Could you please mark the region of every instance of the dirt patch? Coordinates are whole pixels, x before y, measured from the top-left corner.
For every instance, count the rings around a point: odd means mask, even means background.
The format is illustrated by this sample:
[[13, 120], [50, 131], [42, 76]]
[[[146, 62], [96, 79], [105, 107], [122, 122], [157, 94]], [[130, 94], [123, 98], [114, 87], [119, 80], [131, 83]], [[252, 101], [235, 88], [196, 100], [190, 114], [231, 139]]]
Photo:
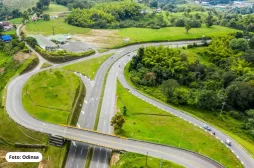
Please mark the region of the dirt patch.
[[13, 58], [21, 63], [25, 60], [29, 58], [31, 55], [31, 53], [26, 53], [20, 52], [16, 54], [15, 54]]
[[120, 158], [120, 154], [118, 153], [113, 153], [110, 161], [110, 167], [111, 167], [116, 164], [119, 160]]
[[121, 44], [121, 43], [123, 40], [123, 38], [119, 36], [119, 31], [117, 30], [103, 30], [93, 29], [87, 34], [81, 34], [73, 35], [72, 38], [79, 41], [85, 42], [92, 46], [94, 46], [100, 48], [107, 48], [115, 46]]
[[49, 168], [50, 166], [49, 167], [49, 162], [45, 160], [42, 160], [39, 164], [38, 168]]
[[7, 151], [1, 150], [0, 151], [0, 159], [5, 159], [5, 158]]
[[3, 73], [5, 68], [0, 68], [0, 74]]

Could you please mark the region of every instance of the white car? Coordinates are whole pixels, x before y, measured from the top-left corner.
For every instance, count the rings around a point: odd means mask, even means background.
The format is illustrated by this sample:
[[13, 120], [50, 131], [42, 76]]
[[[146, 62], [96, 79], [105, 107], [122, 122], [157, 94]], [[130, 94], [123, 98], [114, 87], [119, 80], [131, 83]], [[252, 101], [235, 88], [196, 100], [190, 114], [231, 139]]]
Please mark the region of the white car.
[[205, 125], [202, 127], [208, 131], [211, 131], [211, 129], [208, 125]]
[[225, 143], [226, 144], [229, 146], [231, 146], [231, 142], [228, 138], [227, 140], [226, 138]]

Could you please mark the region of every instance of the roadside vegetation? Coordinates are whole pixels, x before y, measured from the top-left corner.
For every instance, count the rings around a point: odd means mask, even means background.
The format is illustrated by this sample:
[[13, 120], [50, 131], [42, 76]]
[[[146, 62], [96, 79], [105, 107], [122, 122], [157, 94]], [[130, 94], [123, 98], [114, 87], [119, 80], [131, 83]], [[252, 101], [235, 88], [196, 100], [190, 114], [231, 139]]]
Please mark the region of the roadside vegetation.
[[97, 71], [102, 64], [110, 57], [115, 54], [113, 53], [109, 54], [108, 54], [100, 56], [101, 57], [91, 59], [77, 63], [69, 65], [64, 67], [65, 70], [68, 70], [78, 72], [86, 76], [92, 80], [93, 80], [95, 76]]
[[130, 93], [118, 82], [117, 89], [117, 104], [119, 112], [124, 118], [125, 122], [121, 130], [117, 132], [119, 135], [131, 138], [153, 142], [163, 144], [174, 146], [191, 150], [209, 157], [219, 162], [225, 166], [234, 168], [238, 166], [243, 167], [239, 161], [233, 153], [222, 143], [209, 133], [187, 122], [144, 101], [136, 97]]
[[149, 168], [153, 168], [160, 167], [160, 166], [164, 168], [183, 168], [183, 167], [175, 163], [173, 163], [169, 161], [163, 160], [161, 161], [160, 159], [152, 157], [147, 156], [147, 165], [146, 162], [146, 156], [144, 155], [133, 153], [128, 153], [130, 152], [123, 154], [122, 153], [119, 157], [119, 160], [111, 167], [114, 168], [123, 168], [138, 167]]
[[22, 100], [24, 107], [29, 114], [38, 119], [47, 122], [57, 124], [67, 124], [70, 119], [72, 115], [75, 103], [77, 97], [76, 96], [79, 92], [80, 84], [81, 84], [80, 80], [77, 76], [70, 72], [57, 70], [49, 70], [47, 71], [43, 71], [31, 77], [25, 85], [23, 89], [22, 96]]
[[[195, 45], [189, 45], [187, 49], [171, 49], [162, 47], [149, 47], [139, 49], [138, 56], [134, 57], [129, 66], [125, 71], [125, 74], [134, 87], [141, 91], [177, 108], [195, 115], [213, 125], [217, 126], [237, 140], [253, 157], [254, 151], [253, 121], [254, 96], [253, 98], [254, 89], [252, 84], [253, 76], [253, 64], [252, 60], [253, 54], [253, 38], [248, 42], [241, 38], [235, 38], [231, 36], [216, 37], [207, 48], [198, 47]], [[170, 58], [164, 55], [170, 55]], [[152, 55], [151, 53], [157, 53]]]

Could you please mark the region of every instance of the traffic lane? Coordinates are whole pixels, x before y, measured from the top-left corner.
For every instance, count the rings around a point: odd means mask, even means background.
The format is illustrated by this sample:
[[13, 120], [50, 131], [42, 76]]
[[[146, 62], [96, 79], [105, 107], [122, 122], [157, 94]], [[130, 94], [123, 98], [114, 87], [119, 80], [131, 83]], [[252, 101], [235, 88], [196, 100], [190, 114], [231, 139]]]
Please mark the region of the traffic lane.
[[110, 153], [109, 150], [102, 147], [94, 147], [93, 157], [92, 157], [91, 161], [90, 168], [108, 168], [109, 166], [110, 157]]
[[[102, 132], [111, 133], [110, 124], [111, 117], [114, 115], [115, 107], [115, 100], [116, 84], [111, 84], [113, 83], [111, 82], [116, 83], [116, 77], [115, 73], [111, 73], [112, 69], [114, 69], [114, 64], [113, 67], [109, 70], [109, 74], [108, 74], [105, 87], [103, 99], [100, 114], [99, 121], [97, 130]], [[90, 168], [96, 168], [101, 167], [105, 168], [109, 167], [109, 158], [111, 154], [110, 150], [101, 147], [99, 148], [95, 148], [94, 150], [94, 154], [91, 161]], [[111, 65], [114, 58], [114, 56], [107, 62], [111, 62], [104, 65]], [[111, 75], [115, 75], [115, 80], [112, 79], [114, 79]]]
[[87, 158], [88, 148], [89, 146], [86, 144], [79, 142], [72, 141], [71, 144], [67, 159], [65, 167], [68, 168], [74, 168], [72, 167], [79, 168], [84, 167], [85, 162], [85, 158]]
[[[126, 80], [124, 76], [124, 65], [125, 65], [129, 62], [131, 57], [129, 57], [129, 58], [125, 56], [125, 57], [120, 59], [117, 63], [121, 66], [118, 68], [119, 74], [119, 79], [122, 85], [129, 90], [129, 92], [143, 100], [159, 108], [179, 117], [180, 118], [201, 128], [202, 130], [204, 125], [210, 125], [206, 123], [205, 122], [191, 116], [186, 113], [177, 110], [148, 97], [137, 91], [130, 86]], [[228, 139], [232, 142], [232, 146], [225, 145], [235, 154], [237, 158], [239, 158], [242, 163], [245, 167], [253, 167], [254, 163], [254, 161], [250, 155], [237, 143], [231, 138], [225, 134], [214, 127], [209, 126], [213, 129], [210, 132], [212, 136], [213, 134], [211, 133], [215, 132], [215, 137], [221, 141], [223, 144], [226, 139]], [[210, 131], [204, 130], [205, 131], [209, 132]]]

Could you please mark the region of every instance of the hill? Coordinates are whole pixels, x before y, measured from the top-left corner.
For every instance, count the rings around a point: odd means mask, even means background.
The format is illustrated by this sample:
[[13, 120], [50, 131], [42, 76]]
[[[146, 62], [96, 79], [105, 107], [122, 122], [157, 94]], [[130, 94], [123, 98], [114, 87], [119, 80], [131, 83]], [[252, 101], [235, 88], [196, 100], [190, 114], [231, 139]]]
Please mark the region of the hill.
[[12, 8], [22, 9], [20, 10], [25, 9], [32, 7], [36, 5], [36, 2], [39, 0], [0, 0], [1, 1], [3, 1], [3, 4], [11, 8]]

